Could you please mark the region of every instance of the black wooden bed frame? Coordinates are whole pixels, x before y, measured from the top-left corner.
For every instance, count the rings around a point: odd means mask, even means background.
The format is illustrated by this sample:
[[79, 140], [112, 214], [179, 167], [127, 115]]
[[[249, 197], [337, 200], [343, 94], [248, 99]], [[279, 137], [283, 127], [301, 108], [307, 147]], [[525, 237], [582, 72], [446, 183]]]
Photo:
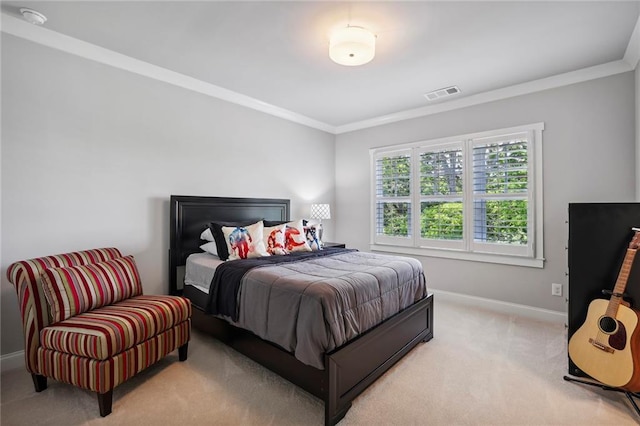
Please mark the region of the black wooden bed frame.
[[[194, 305], [192, 323], [194, 327], [212, 335], [238, 351], [324, 401], [325, 405], [325, 425], [334, 425], [344, 417], [356, 397], [419, 343], [433, 339], [433, 294], [428, 296], [339, 348], [325, 354], [324, 371], [302, 363], [290, 353], [271, 343], [263, 340], [248, 331], [236, 327], [214, 316], [205, 314], [202, 309]], [[290, 220], [290, 201], [285, 199], [232, 198], [224, 197], [171, 196], [169, 268], [170, 293], [190, 296], [190, 286], [178, 287], [178, 268], [184, 265], [189, 254], [201, 252], [199, 235], [211, 221], [270, 220]]]

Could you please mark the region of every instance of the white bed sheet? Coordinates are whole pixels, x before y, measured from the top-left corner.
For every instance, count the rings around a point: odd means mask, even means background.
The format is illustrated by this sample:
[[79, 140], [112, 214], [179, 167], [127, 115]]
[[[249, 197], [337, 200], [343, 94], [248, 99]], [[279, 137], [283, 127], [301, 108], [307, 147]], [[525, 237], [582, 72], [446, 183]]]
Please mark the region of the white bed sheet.
[[184, 280], [185, 285], [190, 285], [207, 294], [209, 293], [209, 289], [217, 266], [225, 262], [220, 259], [208, 253], [195, 253], [188, 256], [186, 263], [185, 277]]

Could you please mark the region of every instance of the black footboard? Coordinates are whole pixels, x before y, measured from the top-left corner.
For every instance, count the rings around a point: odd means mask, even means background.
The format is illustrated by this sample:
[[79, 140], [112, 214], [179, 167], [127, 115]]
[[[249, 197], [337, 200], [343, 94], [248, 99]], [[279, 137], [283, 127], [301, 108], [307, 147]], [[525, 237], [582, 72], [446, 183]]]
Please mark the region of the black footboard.
[[350, 343], [327, 355], [325, 359], [325, 372], [328, 378], [329, 391], [325, 399], [325, 425], [335, 425], [347, 412], [356, 397], [407, 353], [419, 343], [433, 338], [433, 294], [406, 309]]
[[192, 319], [193, 326], [212, 335], [238, 351], [310, 393], [325, 401], [325, 425], [334, 425], [344, 417], [354, 399], [370, 385], [420, 342], [430, 340], [433, 336], [433, 294], [425, 298], [377, 326], [361, 336], [325, 356], [325, 370], [320, 370], [300, 362], [293, 355], [245, 330], [237, 328], [217, 318], [205, 314], [194, 306], [194, 313]]

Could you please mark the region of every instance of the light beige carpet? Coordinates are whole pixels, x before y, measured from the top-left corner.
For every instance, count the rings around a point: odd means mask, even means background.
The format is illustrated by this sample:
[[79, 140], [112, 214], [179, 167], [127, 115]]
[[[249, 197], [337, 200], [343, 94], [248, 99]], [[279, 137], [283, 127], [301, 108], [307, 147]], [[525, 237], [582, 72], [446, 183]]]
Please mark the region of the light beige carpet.
[[[435, 339], [417, 347], [354, 401], [353, 406], [339, 425], [636, 425], [635, 414], [623, 394], [567, 382], [561, 378], [567, 372], [566, 333], [562, 326], [475, 309], [435, 299]], [[48, 389], [40, 394], [34, 392], [30, 375], [21, 370], [7, 372], [1, 375], [0, 421], [3, 426], [30, 425], [323, 425], [323, 404], [319, 400], [211, 338], [194, 331], [187, 362], [179, 363], [175, 353], [114, 390], [113, 413], [103, 419], [99, 415], [95, 394], [50, 380]]]

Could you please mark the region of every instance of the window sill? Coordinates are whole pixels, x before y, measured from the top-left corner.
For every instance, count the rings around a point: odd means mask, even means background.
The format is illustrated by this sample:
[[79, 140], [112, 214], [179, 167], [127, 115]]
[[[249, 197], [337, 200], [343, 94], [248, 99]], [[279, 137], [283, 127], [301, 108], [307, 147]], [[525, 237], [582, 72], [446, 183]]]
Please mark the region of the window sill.
[[425, 248], [396, 246], [376, 244], [372, 244], [369, 249], [373, 251], [420, 256], [443, 258], [471, 261], [500, 264], [518, 266], [537, 268], [544, 268], [544, 259], [528, 258], [524, 257], [482, 253], [469, 252], [465, 252], [454, 250], [442, 250]]

